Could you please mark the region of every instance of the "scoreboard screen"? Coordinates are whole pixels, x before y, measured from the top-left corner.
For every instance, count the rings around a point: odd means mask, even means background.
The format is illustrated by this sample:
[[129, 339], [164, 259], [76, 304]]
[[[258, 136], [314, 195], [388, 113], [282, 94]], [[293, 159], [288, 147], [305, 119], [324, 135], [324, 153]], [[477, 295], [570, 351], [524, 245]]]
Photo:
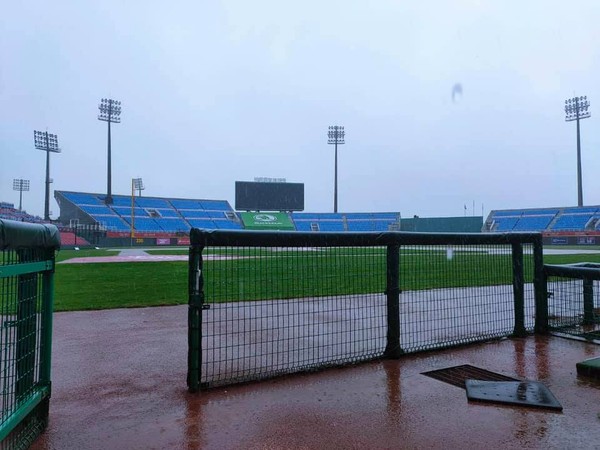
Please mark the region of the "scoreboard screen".
[[236, 181], [235, 186], [235, 209], [242, 211], [304, 211], [304, 183], [272, 182], [250, 182]]

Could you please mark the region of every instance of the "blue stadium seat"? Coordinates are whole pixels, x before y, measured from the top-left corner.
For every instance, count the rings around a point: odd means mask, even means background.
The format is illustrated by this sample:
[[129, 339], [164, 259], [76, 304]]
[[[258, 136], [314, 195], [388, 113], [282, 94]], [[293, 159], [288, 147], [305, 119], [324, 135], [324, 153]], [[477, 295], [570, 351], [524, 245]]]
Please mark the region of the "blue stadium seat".
[[242, 227], [239, 223], [228, 220], [214, 220], [214, 223], [217, 228], [222, 229], [232, 229], [230, 230], [237, 229], [242, 229]]
[[[155, 217], [154, 221], [160, 226], [160, 228], [166, 232], [188, 232], [191, 227], [188, 223], [178, 218], [164, 218], [156, 219]], [[137, 222], [136, 227], [137, 229]]]
[[172, 207], [167, 200], [163, 199], [147, 197], [135, 197], [135, 205], [144, 208], [166, 208], [170, 209]]
[[105, 205], [80, 205], [79, 207], [85, 212], [91, 215], [115, 215], [114, 211]]
[[80, 205], [102, 205], [105, 203], [99, 199], [96, 195], [92, 194], [81, 193], [69, 192], [62, 192], [63, 196], [70, 201], [75, 204]]
[[592, 217], [592, 214], [563, 214], [557, 220], [551, 230], [567, 230], [580, 231], [585, 230], [586, 225]]
[[311, 226], [312, 221], [296, 221], [295, 224], [296, 230], [299, 231], [312, 231]]
[[117, 206], [126, 206], [131, 207], [131, 196], [113, 196], [113, 201], [112, 205], [113, 207]]
[[156, 209], [156, 210], [160, 215], [163, 218], [180, 218], [180, 217], [174, 209]]
[[345, 231], [344, 225], [342, 221], [341, 220], [339, 221], [319, 221], [319, 227], [320, 231]]
[[225, 211], [207, 211], [207, 214], [209, 218], [220, 219], [226, 219]]
[[173, 207], [178, 210], [191, 209], [195, 209], [199, 210], [204, 208], [202, 204], [199, 200], [177, 199], [170, 200]]
[[200, 218], [208, 218], [210, 217], [210, 213], [208, 211], [202, 210], [179, 210], [183, 217], [187, 219]]
[[112, 216], [106, 215], [107, 216], [99, 215], [93, 215], [94, 220], [104, 227], [109, 231], [130, 231], [130, 225], [122, 220], [122, 219], [115, 215], [110, 215]]
[[554, 216], [544, 216], [538, 217], [534, 216], [530, 217], [522, 216], [518, 221], [514, 227], [512, 231], [542, 231], [546, 229], [550, 223]]
[[231, 211], [232, 211], [232, 209], [227, 201], [213, 200], [202, 200], [199, 202], [201, 202], [203, 209], [208, 210]]
[[494, 220], [497, 225], [495, 229], [497, 231], [512, 231], [519, 219], [519, 217], [502, 217], [494, 216]]
[[193, 227], [195, 228], [210, 229], [216, 229], [216, 226], [212, 220], [208, 219], [188, 219], [189, 224]]
[[[119, 206], [113, 206], [113, 210], [118, 214], [123, 217], [130, 217], [131, 215], [131, 207]], [[136, 217], [149, 217], [148, 213], [142, 208], [136, 208], [138, 207], [134, 208], [134, 212]]]
[[348, 227], [348, 231], [362, 232], [373, 231], [373, 224], [371, 221], [365, 220], [354, 220], [350, 221], [350, 219], [347, 223]]
[[[156, 222], [154, 219], [147, 217], [134, 217], [134, 227], [136, 231], [145, 232], [162, 232], [163, 230]], [[122, 218], [129, 224], [131, 223], [131, 218], [127, 217]]]

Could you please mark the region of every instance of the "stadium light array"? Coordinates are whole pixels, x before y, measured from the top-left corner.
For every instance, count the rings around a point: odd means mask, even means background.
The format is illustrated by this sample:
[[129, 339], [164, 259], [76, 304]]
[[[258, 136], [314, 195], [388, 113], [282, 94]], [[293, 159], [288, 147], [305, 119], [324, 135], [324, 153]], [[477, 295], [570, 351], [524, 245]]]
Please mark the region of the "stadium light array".
[[45, 191], [45, 199], [44, 220], [49, 221], [50, 219], [49, 211], [50, 193], [50, 185], [52, 181], [50, 178], [50, 153], [59, 153], [62, 151], [58, 146], [58, 136], [51, 133], [34, 130], [34, 142], [35, 148], [46, 152], [46, 168]]
[[98, 120], [107, 122], [108, 126], [108, 143], [107, 182], [107, 193], [105, 201], [106, 204], [112, 204], [113, 202], [111, 190], [111, 123], [120, 123], [121, 106], [121, 102], [116, 100], [103, 98], [98, 107], [99, 109]]
[[138, 191], [138, 196], [140, 197], [142, 196], [141, 193], [142, 190], [145, 190], [145, 187], [142, 178], [136, 178], [132, 179], [134, 189]]
[[335, 156], [334, 189], [334, 213], [337, 213], [338, 209], [338, 157], [337, 146], [345, 143], [344, 139], [345, 135], [344, 126], [329, 126], [328, 137], [328, 144], [335, 145]]
[[581, 151], [580, 138], [580, 127], [579, 120], [588, 118], [592, 115], [589, 110], [590, 103], [587, 99], [587, 96], [581, 96], [565, 100], [565, 121], [569, 122], [572, 121], [577, 121], [576, 131], [577, 135], [577, 175], [578, 197], [578, 205], [579, 207], [583, 206], [582, 177]]
[[20, 179], [13, 179], [13, 190], [15, 191], [19, 191], [19, 211], [22, 211], [22, 193], [25, 191], [29, 191], [30, 189], [30, 180]]

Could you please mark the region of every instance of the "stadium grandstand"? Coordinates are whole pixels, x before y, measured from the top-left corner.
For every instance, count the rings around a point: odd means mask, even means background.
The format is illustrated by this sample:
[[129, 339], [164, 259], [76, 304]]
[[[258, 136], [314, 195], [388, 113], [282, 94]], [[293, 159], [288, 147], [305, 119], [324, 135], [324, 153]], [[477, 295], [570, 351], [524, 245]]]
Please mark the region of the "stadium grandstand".
[[365, 213], [247, 212], [235, 212], [227, 200], [191, 199], [113, 195], [113, 203], [107, 206], [104, 194], [64, 191], [55, 191], [54, 195], [60, 208], [59, 221], [64, 228], [73, 230], [94, 244], [105, 245], [126, 245], [131, 243], [130, 239], [135, 236], [135, 244], [152, 245], [186, 245], [189, 231], [192, 227], [206, 229], [257, 229], [274, 230], [281, 229], [318, 232], [334, 232], [430, 231], [481, 232], [483, 217], [427, 218], [416, 217], [402, 220], [400, 212]]
[[[286, 229], [315, 232], [374, 232], [397, 231], [434, 232], [543, 232], [546, 243], [567, 244], [591, 244], [600, 243], [600, 206], [514, 209], [491, 211], [484, 222], [482, 216], [466, 217], [426, 218], [415, 217], [402, 218], [400, 212], [346, 213], [320, 213], [298, 212], [263, 213], [236, 212], [227, 200], [149, 197], [133, 196], [134, 207], [132, 212], [132, 197], [127, 195], [114, 195], [112, 204], [106, 205], [104, 194], [64, 191], [55, 191], [54, 195], [60, 207], [59, 227], [66, 245], [128, 245], [133, 230], [138, 244], [156, 245], [160, 238], [162, 244], [187, 245], [187, 235], [192, 227], [207, 229]], [[37, 223], [44, 222], [41, 218], [16, 209], [12, 203], [0, 202], [0, 218]], [[248, 217], [253, 214], [264, 221], [259, 225], [255, 220], [252, 227]], [[277, 217], [271, 228], [263, 219]], [[120, 237], [122, 242], [113, 240]]]
[[600, 232], [600, 206], [547, 208], [535, 209], [509, 210], [495, 210], [490, 213], [483, 226], [482, 232], [508, 232], [537, 231], [545, 233]]
[[31, 215], [26, 212], [15, 208], [13, 203], [4, 202], [0, 202], [0, 218], [3, 219], [13, 220], [32, 223], [42, 223], [43, 219], [40, 217]]
[[133, 221], [133, 228], [137, 233], [168, 234], [187, 233], [193, 227], [209, 229], [242, 229], [239, 219], [227, 201], [221, 200], [201, 200], [175, 199], [152, 197], [134, 197], [132, 210], [132, 196], [113, 195], [113, 204], [105, 205], [105, 195], [88, 193], [61, 191], [55, 191], [55, 197], [60, 209], [59, 221], [63, 224], [73, 226], [85, 225], [90, 226], [97, 225], [104, 231], [120, 234], [128, 234], [131, 230]]

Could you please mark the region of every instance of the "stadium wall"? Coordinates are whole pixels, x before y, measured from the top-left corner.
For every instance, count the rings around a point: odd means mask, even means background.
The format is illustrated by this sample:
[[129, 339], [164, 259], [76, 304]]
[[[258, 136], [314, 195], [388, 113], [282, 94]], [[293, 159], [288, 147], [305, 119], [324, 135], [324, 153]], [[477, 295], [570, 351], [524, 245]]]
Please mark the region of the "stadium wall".
[[400, 222], [400, 231], [419, 232], [451, 232], [464, 233], [471, 232], [480, 233], [483, 225], [483, 216], [454, 217], [440, 218], [422, 218], [415, 216], [415, 217], [406, 219], [402, 218]]

